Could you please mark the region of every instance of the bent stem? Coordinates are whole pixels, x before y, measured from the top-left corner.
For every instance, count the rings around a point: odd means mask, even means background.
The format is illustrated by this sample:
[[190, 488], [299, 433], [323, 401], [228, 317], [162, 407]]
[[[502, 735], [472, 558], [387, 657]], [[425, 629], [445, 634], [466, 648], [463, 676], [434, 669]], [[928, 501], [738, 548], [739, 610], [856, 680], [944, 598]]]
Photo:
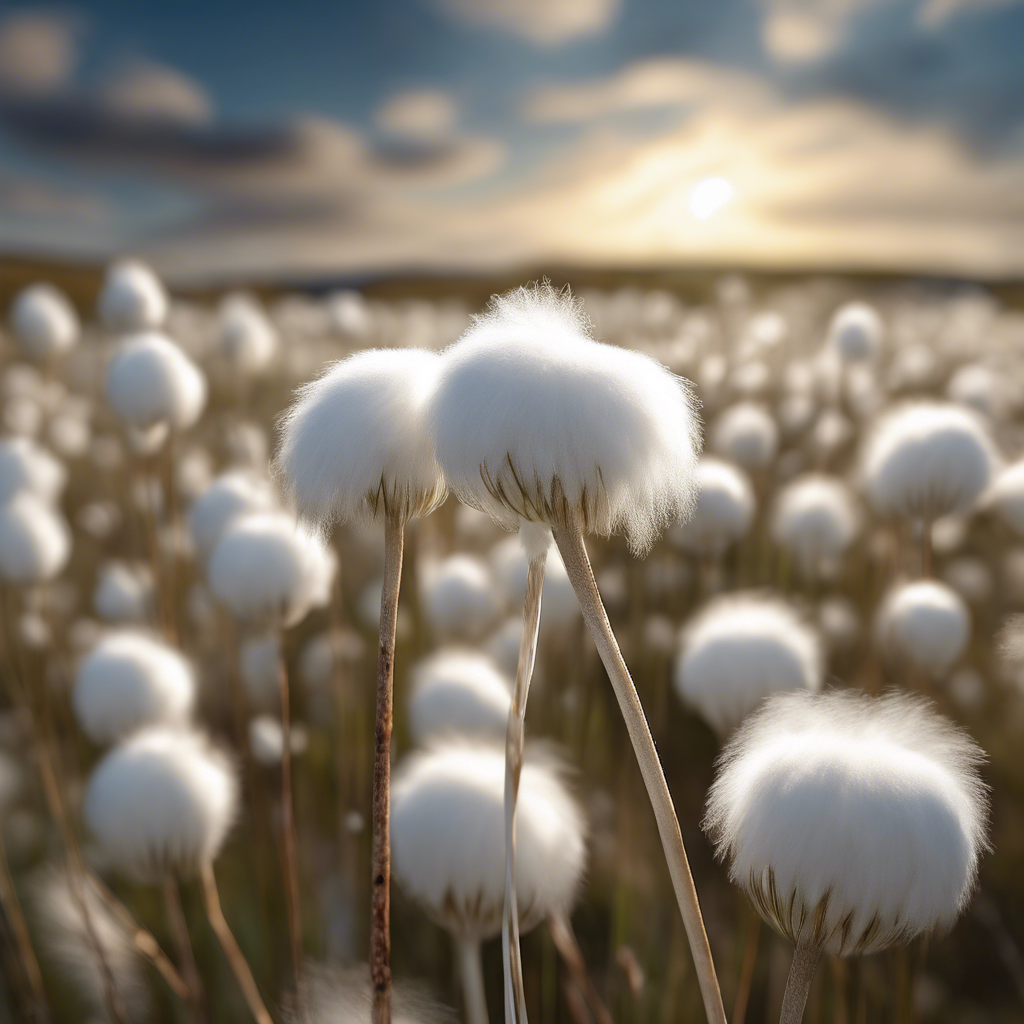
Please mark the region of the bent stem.
[[461, 982], [463, 990], [465, 1015], [467, 1024], [488, 1024], [488, 1016], [481, 956], [480, 941], [458, 937], [455, 941]]
[[282, 746], [282, 836], [281, 853], [290, 943], [297, 996], [301, 1006], [302, 994], [302, 969], [303, 949], [302, 924], [297, 863], [297, 847], [294, 816], [292, 777], [289, 682], [286, 661], [284, 629], [280, 628], [278, 634], [279, 646], [278, 673], [283, 741]]
[[780, 1024], [800, 1024], [808, 998], [815, 971], [821, 954], [821, 949], [804, 946], [796, 946], [786, 986], [780, 1018]]
[[200, 871], [207, 916], [234, 973], [251, 1012], [258, 1024], [273, 1024], [272, 1019], [264, 1004], [248, 964], [222, 912], [216, 880], [212, 865], [208, 862], [201, 865]]
[[201, 1024], [206, 1020], [205, 1003], [202, 983], [196, 962], [176, 879], [170, 871], [164, 871], [162, 881], [163, 895], [168, 922], [176, 952], [186, 984], [185, 1000], [194, 1019]]
[[527, 1018], [520, 949], [519, 920], [516, 891], [516, 853], [515, 830], [517, 802], [523, 758], [526, 706], [536, 655], [546, 558], [546, 552], [529, 563], [522, 632], [516, 678], [509, 714], [506, 734], [504, 790], [505, 890], [502, 925], [502, 942], [504, 973], [504, 996], [507, 1022], [526, 1024]]
[[0, 903], [14, 938], [23, 972], [31, 990], [35, 1016], [42, 1020], [48, 1020], [50, 1016], [49, 1008], [41, 973], [28, 928], [9, 868], [2, 830], [0, 828]]
[[583, 613], [613, 687], [655, 815], [663, 848], [693, 957], [709, 1024], [727, 1024], [721, 994], [675, 810], [665, 777], [640, 700], [613, 633], [599, 593], [581, 533], [556, 527], [554, 537]]
[[373, 785], [373, 810], [370, 968], [373, 991], [373, 1021], [377, 1024], [391, 1024], [390, 926], [390, 755], [393, 715], [393, 679], [397, 614], [404, 545], [404, 515], [399, 512], [386, 517], [384, 527], [384, 576], [381, 596], [376, 697]]

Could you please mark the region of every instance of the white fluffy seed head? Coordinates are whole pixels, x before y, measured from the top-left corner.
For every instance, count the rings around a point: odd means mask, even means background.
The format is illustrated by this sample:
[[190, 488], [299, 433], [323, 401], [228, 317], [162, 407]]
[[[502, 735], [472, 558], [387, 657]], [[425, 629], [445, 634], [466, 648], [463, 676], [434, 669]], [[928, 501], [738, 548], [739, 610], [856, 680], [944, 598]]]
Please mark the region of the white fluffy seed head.
[[110, 331], [118, 334], [158, 329], [166, 318], [169, 304], [166, 292], [161, 282], [149, 267], [139, 261], [126, 260], [116, 262], [109, 267], [98, 300], [98, 313], [103, 325]]
[[806, 474], [791, 482], [780, 492], [775, 505], [772, 523], [772, 532], [776, 543], [792, 554], [801, 566], [810, 569], [840, 557], [856, 539], [861, 527], [860, 511], [849, 487], [841, 479], [821, 474]]
[[0, 439], [0, 502], [8, 501], [21, 491], [27, 491], [46, 501], [53, 502], [58, 500], [66, 484], [67, 471], [63, 463], [35, 441], [26, 437]]
[[624, 533], [634, 551], [646, 551], [669, 521], [686, 517], [693, 503], [695, 462], [700, 443], [700, 430], [690, 385], [645, 355], [591, 340], [590, 327], [579, 302], [544, 285], [519, 289], [496, 298], [459, 341], [444, 354], [444, 369], [430, 403], [429, 417], [440, 463], [450, 486], [464, 502], [488, 513], [499, 524], [512, 531], [523, 519], [590, 533]]
[[160, 333], [149, 332], [130, 336], [121, 342], [108, 367], [106, 381], [106, 398], [113, 411], [126, 426], [145, 432], [159, 425], [165, 425], [173, 430], [184, 430], [196, 423], [206, 406], [207, 386], [203, 373], [174, 342]]
[[80, 329], [77, 313], [65, 295], [50, 284], [42, 283], [29, 286], [16, 295], [12, 304], [9, 317], [11, 330], [20, 349], [25, 356], [33, 361], [44, 362], [72, 348], [79, 339]]
[[290, 626], [299, 622], [313, 607], [323, 607], [328, 603], [336, 566], [335, 555], [317, 536], [285, 513], [268, 512], [245, 515], [232, 522], [222, 534], [211, 554], [207, 568], [207, 580], [214, 595], [238, 620], [267, 622]]
[[147, 565], [131, 565], [117, 561], [109, 561], [101, 567], [93, 596], [93, 608], [98, 618], [111, 624], [141, 624], [146, 622], [152, 614], [154, 591], [152, 573]]
[[121, 630], [105, 636], [81, 662], [76, 677], [72, 699], [72, 706], [79, 725], [95, 744], [107, 744], [147, 726], [183, 724], [191, 714], [196, 692], [195, 676], [189, 663], [179, 652], [146, 633], [134, 630]]
[[204, 863], [212, 863], [220, 851], [237, 812], [238, 790], [234, 769], [226, 755], [212, 747], [202, 733], [158, 727], [135, 734], [110, 751], [93, 772], [86, 789], [83, 811], [86, 823], [111, 860], [128, 873], [141, 879], [156, 880], [166, 869], [188, 876]]
[[437, 354], [419, 349], [365, 350], [331, 366], [320, 378], [302, 388], [283, 422], [281, 444], [276, 460], [276, 468], [301, 515], [319, 524], [403, 514], [407, 517], [427, 515], [443, 500], [446, 490], [425, 419], [425, 407], [442, 365]]
[[451, 736], [475, 736], [501, 741], [506, 731], [511, 700], [511, 682], [489, 657], [464, 648], [445, 648], [420, 661], [412, 670], [412, 683], [407, 704], [411, 734], [417, 744], [422, 745], [429, 740]]
[[742, 402], [733, 405], [720, 414], [713, 425], [710, 436], [710, 446], [716, 454], [748, 470], [760, 470], [766, 468], [775, 458], [778, 448], [778, 428], [768, 409], [758, 403]]
[[459, 554], [449, 557], [434, 565], [424, 567], [421, 577], [421, 597], [423, 613], [432, 632], [438, 639], [474, 641], [480, 638], [495, 622], [501, 611], [501, 602], [489, 567], [485, 561], [472, 555]]
[[719, 857], [729, 860], [731, 879], [745, 891], [764, 919], [795, 943], [818, 948], [831, 955], [865, 954], [910, 941], [923, 932], [948, 929], [965, 907], [975, 884], [979, 859], [986, 846], [987, 797], [977, 769], [984, 756], [968, 736], [921, 701], [895, 694], [876, 699], [853, 692], [819, 694], [795, 693], [776, 696], [746, 722], [721, 755], [704, 822]]
[[727, 595], [711, 600], [684, 628], [674, 671], [674, 682], [680, 698], [704, 718], [719, 735], [725, 735], [737, 726], [770, 694], [783, 690], [819, 690], [822, 681], [823, 659], [819, 636], [788, 603], [764, 594], [753, 592]]
[[970, 636], [970, 613], [963, 599], [949, 586], [934, 580], [920, 580], [893, 588], [880, 605], [875, 624], [876, 641], [884, 654], [894, 661], [902, 662], [933, 677], [943, 676], [963, 653]]
[[62, 571], [70, 557], [72, 540], [70, 531], [63, 517], [46, 502], [28, 492], [22, 492], [9, 501], [0, 505], [0, 576], [5, 582], [16, 585], [30, 585], [50, 581]]
[[255, 376], [265, 371], [276, 353], [278, 345], [276, 330], [256, 300], [244, 295], [231, 295], [223, 302], [220, 309], [220, 324], [219, 345], [221, 353], [232, 372], [244, 376]]
[[883, 326], [880, 316], [872, 306], [862, 302], [850, 302], [836, 311], [829, 326], [828, 340], [840, 357], [847, 362], [859, 362], [869, 359], [876, 354], [881, 345], [883, 336]]
[[235, 520], [246, 514], [272, 511], [277, 504], [273, 490], [269, 482], [255, 474], [244, 470], [233, 470], [221, 474], [193, 503], [189, 512], [189, 529], [195, 546], [203, 561], [207, 560], [225, 529]]
[[940, 516], [967, 511], [987, 487], [999, 461], [995, 448], [986, 430], [972, 411], [952, 404], [925, 402], [915, 402], [898, 406], [882, 416], [867, 437], [862, 454], [862, 476], [867, 497], [878, 513], [888, 517], [932, 520]]
[[992, 508], [1007, 527], [1019, 536], [1024, 536], [1024, 460], [1020, 460], [1000, 471], [988, 493], [986, 503]]
[[[450, 744], [411, 756], [397, 772], [392, 795], [391, 837], [394, 874], [403, 889], [448, 930], [468, 939], [481, 940], [495, 935], [500, 930], [504, 895], [504, 752], [501, 745]], [[522, 769], [517, 816], [517, 891], [521, 930], [528, 930], [552, 913], [570, 909], [586, 863], [585, 821], [554, 760], [537, 760], [528, 756]]]
[[755, 512], [755, 498], [753, 488], [747, 475], [738, 467], [721, 459], [705, 455], [698, 461], [696, 474], [698, 490], [694, 512], [689, 520], [670, 529], [668, 537], [672, 543], [694, 553], [720, 555], [749, 531]]

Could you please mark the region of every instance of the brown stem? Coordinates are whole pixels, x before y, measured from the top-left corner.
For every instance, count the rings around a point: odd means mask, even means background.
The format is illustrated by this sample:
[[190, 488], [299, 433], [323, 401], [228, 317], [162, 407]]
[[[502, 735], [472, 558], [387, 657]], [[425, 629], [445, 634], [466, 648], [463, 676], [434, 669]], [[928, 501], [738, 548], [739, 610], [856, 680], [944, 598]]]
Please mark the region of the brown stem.
[[516, 852], [515, 831], [517, 800], [523, 759], [526, 705], [535, 662], [546, 560], [546, 552], [529, 563], [521, 640], [515, 685], [509, 711], [505, 749], [504, 803], [505, 861], [505, 897], [503, 910], [502, 941], [504, 972], [504, 995], [507, 1021], [519, 1021], [525, 1024], [527, 1019], [519, 936], [519, 919], [516, 891]]
[[211, 864], [205, 862], [200, 869], [207, 916], [234, 973], [251, 1012], [258, 1024], [273, 1024], [272, 1019], [264, 1004], [248, 964], [222, 912], [215, 875]]
[[588, 973], [585, 961], [569, 919], [562, 912], [549, 917], [549, 930], [554, 944], [567, 967], [574, 984], [585, 1000], [598, 1024], [613, 1024], [613, 1017], [602, 999]]
[[780, 1018], [780, 1024], [801, 1024], [802, 1019], [821, 951], [812, 947], [796, 946], [786, 986]]
[[695, 964], [706, 1013], [710, 1024], [726, 1024], [724, 1008], [704, 925], [675, 810], [665, 777], [641, 703], [612, 631], [593, 574], [582, 536], [579, 532], [556, 527], [554, 537], [583, 613], [613, 687], [647, 789]]
[[403, 556], [404, 532], [404, 516], [398, 514], [386, 518], [384, 526], [384, 577], [381, 597], [376, 698], [372, 825], [372, 863], [370, 968], [373, 991], [373, 1024], [390, 1024], [392, 986], [390, 964], [390, 763], [393, 716], [393, 679], [397, 615]]
[[185, 999], [195, 1020], [201, 1024], [207, 1019], [202, 981], [198, 970], [176, 879], [170, 871], [164, 871], [162, 881], [163, 895], [168, 922], [178, 959], [181, 964], [186, 986], [186, 994]]
[[924, 520], [921, 524], [921, 576], [926, 579], [931, 577], [932, 573], [933, 554], [932, 533], [932, 524], [930, 520]]
[[12, 932], [23, 972], [31, 990], [35, 1016], [40, 1019], [49, 1019], [49, 1008], [41, 973], [27, 925], [9, 868], [2, 828], [0, 828], [0, 902]]
[[303, 937], [297, 862], [297, 848], [295, 827], [292, 780], [290, 694], [286, 660], [284, 632], [282, 628], [279, 632], [279, 648], [278, 671], [283, 739], [282, 748], [282, 839], [281, 850], [289, 934], [296, 989], [301, 1003], [302, 985]]

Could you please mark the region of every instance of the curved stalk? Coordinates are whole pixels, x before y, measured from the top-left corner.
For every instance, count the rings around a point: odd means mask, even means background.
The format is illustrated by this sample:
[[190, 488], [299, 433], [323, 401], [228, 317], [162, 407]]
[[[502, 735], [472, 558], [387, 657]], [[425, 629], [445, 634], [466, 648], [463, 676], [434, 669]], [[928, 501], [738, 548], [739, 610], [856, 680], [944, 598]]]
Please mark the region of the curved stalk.
[[807, 1001], [815, 972], [820, 956], [820, 950], [804, 946], [796, 946], [786, 987], [780, 1018], [780, 1024], [800, 1024]]
[[373, 1021], [377, 1024], [391, 1024], [390, 920], [390, 763], [393, 716], [393, 680], [396, 628], [404, 543], [404, 516], [397, 514], [384, 519], [384, 577], [381, 597], [376, 698], [373, 786], [373, 810], [370, 967], [373, 990]]
[[34, 1016], [40, 1020], [50, 1020], [50, 1012], [40, 969], [27, 925], [9, 868], [3, 834], [0, 828], [0, 903], [14, 939], [23, 972], [31, 992]]
[[200, 871], [208, 919], [219, 941], [239, 984], [251, 1012], [257, 1024], [273, 1024], [272, 1019], [264, 1004], [248, 964], [223, 914], [220, 902], [215, 875], [211, 864], [206, 863], [201, 866]]
[[502, 925], [502, 941], [504, 972], [504, 994], [507, 1022], [526, 1024], [527, 1018], [520, 949], [519, 921], [516, 891], [516, 853], [515, 830], [517, 802], [523, 758], [526, 706], [536, 655], [546, 559], [546, 553], [529, 561], [523, 625], [515, 685], [509, 712], [505, 749], [504, 805], [505, 819], [505, 894]]
[[463, 991], [465, 1016], [467, 1024], [488, 1024], [488, 1016], [481, 956], [480, 941], [456, 937], [456, 949], [460, 975]]
[[205, 1001], [202, 983], [198, 970], [176, 879], [170, 871], [165, 871], [162, 880], [163, 896], [170, 929], [187, 988], [186, 1001], [194, 1019], [200, 1024], [206, 1021]]
[[710, 1024], [727, 1024], [719, 986], [675, 810], [663, 771], [640, 700], [613, 633], [598, 590], [582, 536], [579, 532], [556, 528], [554, 537], [583, 613], [613, 687], [647, 789], [695, 964], [706, 1013]]

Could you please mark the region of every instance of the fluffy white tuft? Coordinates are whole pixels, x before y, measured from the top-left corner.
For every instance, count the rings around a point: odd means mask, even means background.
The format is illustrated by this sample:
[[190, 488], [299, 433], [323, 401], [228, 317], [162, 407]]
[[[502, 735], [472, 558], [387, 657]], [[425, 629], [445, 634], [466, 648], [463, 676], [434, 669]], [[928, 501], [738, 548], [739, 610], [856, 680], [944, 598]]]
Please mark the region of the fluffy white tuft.
[[668, 537], [672, 543], [694, 553], [719, 555], [749, 532], [755, 513], [755, 495], [748, 476], [738, 467], [721, 459], [705, 455], [698, 462], [696, 471], [698, 491], [693, 515], [689, 520], [670, 529]]
[[160, 728], [137, 733], [109, 752], [96, 768], [86, 788], [83, 810], [89, 829], [113, 861], [129, 874], [152, 881], [167, 869], [186, 875], [216, 858], [237, 813], [238, 789], [234, 771], [226, 755], [213, 748], [202, 733]]
[[938, 517], [968, 510], [988, 485], [998, 463], [998, 456], [989, 435], [973, 411], [952, 404], [915, 402], [896, 407], [882, 416], [868, 436], [862, 454], [862, 476], [867, 497], [880, 514], [895, 518], [934, 519]]
[[700, 443], [700, 429], [690, 385], [644, 354], [593, 341], [580, 302], [546, 285], [518, 289], [493, 299], [488, 309], [444, 356], [444, 368], [430, 404], [429, 417], [444, 475], [461, 500], [488, 513], [498, 523], [511, 531], [524, 519], [600, 534], [624, 533], [634, 551], [646, 551], [669, 521], [686, 517], [693, 503], [695, 462]]
[[880, 348], [883, 336], [883, 326], [880, 316], [872, 306], [862, 302], [851, 302], [838, 309], [834, 315], [829, 327], [828, 340], [840, 357], [847, 362], [860, 362], [871, 358]]
[[150, 332], [131, 336], [122, 342], [110, 361], [106, 379], [106, 397], [111, 408], [126, 426], [145, 432], [163, 424], [177, 431], [186, 429], [199, 420], [205, 406], [207, 395], [206, 381], [202, 372], [173, 341], [160, 333]]
[[0, 505], [0, 576], [5, 582], [17, 585], [28, 585], [50, 581], [62, 571], [70, 557], [72, 540], [70, 531], [63, 517], [46, 502], [28, 492], [22, 492], [9, 501]]
[[523, 553], [528, 561], [534, 560], [548, 553], [552, 545], [552, 535], [549, 527], [545, 524], [523, 520], [520, 526], [518, 536]]
[[[499, 932], [504, 898], [504, 753], [502, 745], [477, 745], [466, 743], [444, 745], [410, 757], [398, 771], [393, 789], [391, 831], [394, 873], [402, 888], [446, 928], [465, 938], [485, 939]], [[553, 912], [568, 910], [577, 892], [586, 860], [585, 823], [581, 810], [566, 787], [555, 761], [538, 761], [527, 756], [522, 770], [517, 815], [517, 889], [521, 928], [527, 931]]]
[[488, 564], [475, 556], [461, 554], [449, 557], [434, 565], [424, 567], [420, 582], [423, 613], [432, 632], [439, 639], [477, 640], [494, 624], [501, 611], [501, 602]]
[[238, 620], [276, 622], [289, 626], [298, 623], [313, 608], [328, 604], [336, 565], [335, 555], [318, 537], [285, 513], [268, 512], [247, 515], [233, 521], [221, 536], [211, 554], [207, 568], [207, 578], [212, 593]]
[[28, 491], [47, 501], [54, 502], [60, 497], [67, 481], [67, 471], [63, 463], [35, 441], [26, 437], [0, 439], [0, 502], [8, 501], [21, 491]]
[[415, 742], [421, 745], [429, 740], [450, 735], [475, 736], [502, 741], [508, 722], [512, 683], [489, 657], [463, 648], [445, 648], [420, 661], [412, 669], [412, 682], [407, 704], [411, 734]]
[[303, 516], [320, 524], [357, 519], [369, 519], [402, 512], [408, 517], [426, 515], [443, 500], [446, 490], [425, 421], [425, 408], [442, 364], [437, 354], [419, 349], [366, 350], [331, 366], [320, 378], [302, 388], [284, 420], [276, 467], [289, 494]]
[[38, 362], [44, 362], [72, 348], [79, 339], [80, 327], [77, 313], [66, 296], [52, 285], [42, 283], [27, 287], [16, 295], [11, 307], [9, 318], [11, 330], [22, 353], [28, 358]]
[[244, 295], [231, 295], [223, 302], [220, 309], [220, 327], [219, 344], [221, 353], [232, 372], [244, 376], [255, 376], [266, 370], [277, 350], [278, 342], [276, 330], [261, 308], [256, 300]]
[[98, 314], [105, 327], [114, 333], [126, 333], [156, 329], [161, 326], [166, 318], [169, 304], [166, 292], [159, 279], [149, 267], [139, 261], [125, 260], [116, 262], [109, 267], [98, 300]]
[[133, 630], [121, 630], [104, 637], [83, 660], [78, 668], [72, 698], [73, 709], [79, 725], [95, 744], [106, 744], [147, 726], [183, 724], [191, 714], [196, 692], [195, 676], [189, 663], [179, 652], [145, 633]]
[[277, 504], [271, 484], [254, 473], [243, 470], [232, 470], [224, 473], [217, 477], [192, 505], [189, 512], [189, 529], [196, 548], [203, 560], [207, 559], [226, 528], [236, 519], [246, 514], [272, 511]]
[[943, 676], [962, 654], [970, 637], [970, 614], [964, 600], [949, 586], [934, 580], [922, 580], [894, 587], [883, 601], [878, 611], [875, 624], [876, 638], [880, 648], [891, 659], [905, 662], [933, 677]]
[[766, 468], [775, 459], [779, 442], [778, 428], [768, 409], [758, 403], [741, 402], [731, 406], [719, 415], [712, 428], [710, 436], [710, 446], [716, 454], [748, 470], [758, 470]]
[[[249, 738], [251, 751], [256, 762], [269, 767], [280, 764], [284, 753], [284, 732], [281, 720], [273, 715], [265, 714], [251, 719], [249, 723]], [[291, 754], [299, 756], [304, 753], [308, 745], [308, 735], [302, 724], [292, 724], [289, 735], [289, 746]]]
[[822, 681], [823, 661], [820, 640], [815, 630], [805, 623], [795, 609], [784, 601], [759, 592], [730, 594], [711, 600], [684, 628], [673, 678], [680, 698], [703, 717], [721, 736], [727, 734], [758, 706], [765, 697], [780, 690], [819, 690]]
[[793, 555], [802, 568], [811, 569], [840, 557], [856, 539], [861, 525], [860, 511], [849, 487], [839, 478], [814, 473], [804, 475], [791, 482], [780, 492], [775, 505], [772, 523], [772, 533], [777, 543]]
[[925, 931], [948, 929], [966, 905], [975, 883], [979, 859], [986, 846], [987, 797], [977, 769], [984, 756], [970, 738], [923, 702], [897, 694], [873, 699], [859, 693], [778, 694], [744, 724], [720, 757], [704, 823], [719, 856], [730, 861], [730, 878], [746, 892], [763, 917], [794, 942], [818, 947], [832, 955], [865, 954], [908, 941]]
[[142, 624], [149, 620], [153, 611], [154, 586], [151, 569], [145, 565], [131, 565], [117, 561], [109, 561], [101, 567], [93, 596], [93, 608], [98, 618], [111, 624]]
[[1024, 459], [1004, 468], [996, 478], [986, 497], [986, 502], [997, 514], [1007, 527], [1019, 536], [1024, 536]]

